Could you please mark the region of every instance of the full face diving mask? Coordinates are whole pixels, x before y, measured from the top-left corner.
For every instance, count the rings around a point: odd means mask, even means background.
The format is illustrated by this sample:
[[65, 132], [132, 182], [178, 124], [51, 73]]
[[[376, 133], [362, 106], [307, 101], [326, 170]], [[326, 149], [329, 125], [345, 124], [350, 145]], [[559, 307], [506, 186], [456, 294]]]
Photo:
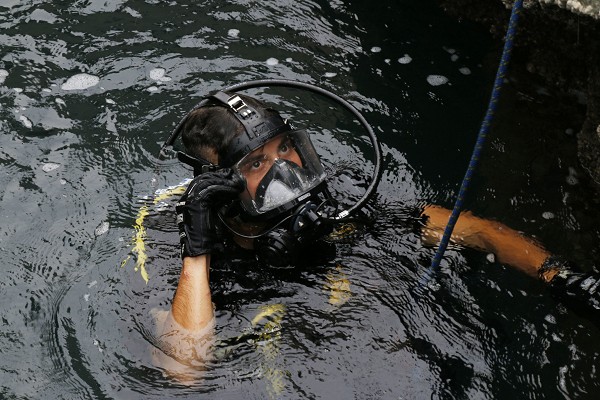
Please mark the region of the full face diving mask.
[[269, 140], [252, 151], [235, 164], [234, 171], [246, 181], [246, 189], [240, 197], [242, 206], [246, 213], [253, 218], [280, 213], [299, 203], [304, 195], [325, 185], [326, 175], [316, 152], [307, 133], [303, 130], [285, 132]]

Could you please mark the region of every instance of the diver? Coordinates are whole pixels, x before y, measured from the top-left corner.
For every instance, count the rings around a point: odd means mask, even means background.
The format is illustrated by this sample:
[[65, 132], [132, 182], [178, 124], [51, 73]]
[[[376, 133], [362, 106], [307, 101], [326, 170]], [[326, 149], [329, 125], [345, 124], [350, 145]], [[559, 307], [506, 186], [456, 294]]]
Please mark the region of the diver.
[[[211, 257], [218, 255], [226, 256], [231, 247], [226, 244], [232, 240], [238, 247], [255, 253], [257, 258], [269, 264], [286, 264], [332, 230], [331, 221], [343, 221], [327, 188], [326, 174], [307, 132], [296, 129], [276, 111], [250, 96], [228, 92], [216, 92], [206, 97], [182, 121], [177, 129], [185, 148], [178, 156], [180, 160], [194, 168], [194, 178], [177, 204], [176, 209], [181, 248], [182, 268], [170, 312], [165, 316], [161, 332], [169, 347], [168, 353], [176, 359], [185, 358], [185, 353], [194, 354], [196, 368], [209, 359], [215, 321], [210, 284]], [[552, 290], [566, 298], [585, 303], [593, 309], [600, 310], [600, 297], [596, 291], [600, 283], [596, 275], [577, 272], [562, 258], [554, 256], [540, 244], [499, 222], [480, 218], [469, 212], [462, 212], [451, 239], [455, 244], [495, 254], [497, 261], [518, 269], [549, 284]], [[451, 211], [433, 204], [420, 209], [421, 238], [425, 244], [434, 245], [439, 242]], [[160, 363], [167, 370], [178, 368], [174, 359], [167, 360], [163, 357]]]

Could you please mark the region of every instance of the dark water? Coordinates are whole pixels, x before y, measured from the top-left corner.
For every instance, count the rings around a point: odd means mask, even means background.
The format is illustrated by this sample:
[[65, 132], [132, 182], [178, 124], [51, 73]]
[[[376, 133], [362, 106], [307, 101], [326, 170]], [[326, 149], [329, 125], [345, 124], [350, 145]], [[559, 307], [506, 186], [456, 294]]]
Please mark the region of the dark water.
[[[426, 202], [449, 206], [463, 174], [487, 100], [498, 57], [498, 45], [481, 28], [447, 18], [431, 1], [238, 1], [135, 1], [117, 0], [58, 2], [4, 0], [0, 6], [0, 121], [1, 203], [0, 246], [2, 253], [0, 356], [0, 398], [227, 398], [390, 398], [595, 398], [598, 391], [598, 324], [551, 299], [543, 285], [470, 250], [450, 250], [437, 277], [423, 298], [411, 294], [433, 253], [404, 222], [406, 209]], [[149, 357], [154, 325], [150, 309], [169, 307], [180, 271], [172, 209], [156, 205], [147, 218], [148, 284], [130, 259], [134, 219], [155, 190], [180, 183], [190, 173], [175, 162], [160, 163], [156, 157], [159, 146], [181, 116], [206, 92], [233, 83], [256, 78], [284, 78], [317, 83], [345, 97], [363, 111], [380, 136], [386, 156], [382, 184], [371, 207], [379, 216], [377, 224], [352, 242], [338, 245], [336, 259], [313, 270], [283, 274], [266, 271], [215, 270], [213, 278], [217, 308], [218, 359], [210, 365], [203, 381], [186, 388], [164, 377]], [[492, 135], [469, 199], [469, 208], [536, 237], [551, 250], [565, 255], [589, 270], [599, 258], [599, 205], [575, 159], [575, 135], [582, 119], [581, 105], [536, 83], [535, 78], [515, 68], [505, 91]], [[340, 113], [304, 94], [270, 90], [260, 93], [303, 124], [313, 126], [324, 156], [350, 160], [349, 167], [370, 170], [368, 146], [351, 134], [359, 130]], [[250, 322], [265, 304], [283, 307], [280, 330], [263, 340], [256, 339]], [[82, 72], [100, 79], [87, 89], [68, 90], [67, 79]], [[348, 285], [342, 301], [330, 300], [331, 288]], [[427, 82], [430, 75], [442, 76], [447, 82], [436, 87]]]

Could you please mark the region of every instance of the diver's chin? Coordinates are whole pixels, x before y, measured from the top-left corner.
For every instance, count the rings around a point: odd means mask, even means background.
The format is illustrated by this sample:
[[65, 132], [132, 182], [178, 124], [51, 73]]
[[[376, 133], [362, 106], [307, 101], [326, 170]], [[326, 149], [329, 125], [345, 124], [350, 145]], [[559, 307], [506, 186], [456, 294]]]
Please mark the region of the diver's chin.
[[254, 239], [245, 238], [240, 236], [236, 234], [233, 234], [233, 240], [237, 245], [243, 249], [250, 250], [254, 250]]
[[254, 250], [254, 239], [244, 237], [239, 235], [250, 236], [255, 236], [265, 231], [267, 224], [263, 222], [246, 222], [242, 221], [239, 217], [235, 217], [227, 220], [227, 224], [233, 229], [232, 234], [233, 239], [235, 243], [243, 249]]

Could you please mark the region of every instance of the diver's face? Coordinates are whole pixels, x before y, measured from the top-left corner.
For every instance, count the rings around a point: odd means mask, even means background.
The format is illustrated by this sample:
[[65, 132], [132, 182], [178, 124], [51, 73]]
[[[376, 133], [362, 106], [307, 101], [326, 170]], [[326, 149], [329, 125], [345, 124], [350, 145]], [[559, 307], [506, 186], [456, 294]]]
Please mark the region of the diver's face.
[[246, 180], [247, 190], [253, 200], [255, 197], [257, 188], [262, 179], [271, 168], [274, 162], [279, 159], [287, 160], [294, 163], [302, 168], [302, 163], [298, 154], [293, 145], [292, 141], [288, 135], [284, 134], [271, 140], [247, 155], [238, 166], [239, 170]]

